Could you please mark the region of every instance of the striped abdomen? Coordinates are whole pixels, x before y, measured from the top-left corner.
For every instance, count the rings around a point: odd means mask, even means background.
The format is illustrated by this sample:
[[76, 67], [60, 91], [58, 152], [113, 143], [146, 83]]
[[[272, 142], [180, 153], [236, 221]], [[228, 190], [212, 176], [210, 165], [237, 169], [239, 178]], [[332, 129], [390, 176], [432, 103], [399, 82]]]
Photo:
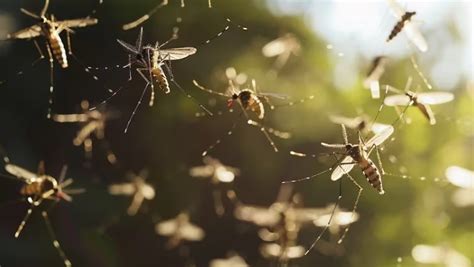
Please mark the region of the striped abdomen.
[[30, 184], [25, 184], [21, 189], [20, 193], [25, 196], [38, 196], [42, 194], [43, 184], [43, 183], [39, 181], [36, 181]]
[[380, 173], [377, 167], [372, 160], [368, 158], [369, 159], [364, 159], [362, 160], [358, 163], [367, 180], [379, 193], [380, 194], [384, 194], [384, 192]]
[[156, 80], [160, 89], [162, 89], [165, 93], [169, 93], [170, 91], [169, 83], [161, 66], [156, 66], [152, 69], [152, 73]]
[[395, 26], [392, 30], [387, 40], [387, 42], [388, 42], [394, 38], [403, 28], [405, 24], [406, 23], [410, 20], [412, 16], [416, 14], [416, 12], [405, 12], [401, 19]]
[[48, 38], [51, 49], [54, 56], [57, 60], [61, 66], [63, 68], [67, 68], [68, 64], [66, 52], [64, 45], [58, 33], [54, 31], [49, 34]]

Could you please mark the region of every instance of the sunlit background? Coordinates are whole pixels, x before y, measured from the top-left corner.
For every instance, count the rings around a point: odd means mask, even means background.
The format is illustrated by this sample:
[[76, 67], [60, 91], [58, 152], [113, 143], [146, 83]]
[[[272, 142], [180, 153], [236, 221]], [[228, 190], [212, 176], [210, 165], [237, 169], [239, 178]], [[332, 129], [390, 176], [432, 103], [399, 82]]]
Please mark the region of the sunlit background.
[[[48, 209], [57, 237], [74, 266], [210, 266], [212, 260], [239, 255], [248, 266], [285, 266], [280, 260], [263, 257], [260, 250], [263, 242], [257, 225], [234, 217], [234, 203], [222, 194], [224, 209], [222, 216], [216, 213], [215, 192], [233, 190], [239, 203], [267, 208], [275, 202], [283, 181], [305, 177], [329, 169], [334, 162], [332, 157], [303, 158], [291, 156], [289, 151], [313, 154], [330, 152], [319, 143], [342, 143], [341, 127], [328, 120], [330, 115], [354, 117], [364, 114], [373, 119], [384, 98], [372, 99], [363, 82], [374, 57], [384, 55], [389, 58], [380, 82], [403, 90], [409, 77], [413, 79], [413, 90], [430, 91], [411, 63], [412, 56], [434, 90], [453, 92], [455, 98], [452, 102], [432, 106], [438, 123], [431, 126], [416, 108], [409, 108], [405, 115], [410, 123], [396, 122], [394, 132], [381, 151], [382, 166], [389, 175], [382, 177], [386, 194], [380, 195], [368, 184], [357, 165], [350, 174], [364, 188], [357, 208], [358, 218], [341, 244], [336, 243], [342, 231], [327, 231], [313, 250], [306, 256], [288, 261], [287, 266], [440, 266], [459, 267], [472, 266], [474, 259], [473, 190], [472, 181], [447, 180], [448, 167], [455, 165], [473, 171], [474, 122], [473, 53], [473, 4], [469, 1], [399, 1], [404, 9], [417, 12], [412, 21], [425, 36], [430, 49], [424, 54], [411, 44], [403, 32], [387, 44], [386, 39], [397, 20], [386, 1], [234, 0], [214, 0], [210, 9], [206, 0], [187, 0], [183, 9], [179, 1], [173, 0], [143, 24], [145, 44], [163, 42], [171, 36], [173, 27], [179, 25], [179, 38], [167, 47], [194, 46], [199, 52], [183, 60], [173, 62], [172, 71], [181, 86], [214, 113], [213, 117], [201, 116], [202, 110], [173, 85], [168, 96], [158, 90], [154, 107], [148, 107], [148, 93], [126, 134], [122, 133], [146, 83], [135, 73], [128, 84], [128, 69], [92, 70], [98, 81], [82, 70], [84, 66], [103, 67], [127, 64], [128, 56], [115, 39], [120, 39], [133, 44], [139, 32], [138, 28], [123, 32], [122, 25], [139, 17], [158, 4], [159, 0], [104, 0], [94, 16], [100, 20], [96, 26], [75, 29], [71, 46], [78, 60], [70, 59], [70, 68], [63, 70], [56, 63], [53, 114], [81, 113], [81, 100], [87, 100], [95, 106], [111, 94], [106, 90], [126, 87], [104, 106], [119, 116], [106, 122], [105, 139], [95, 141], [92, 157], [85, 156], [83, 147], [72, 144], [80, 125], [59, 123], [46, 119], [49, 93], [49, 62], [44, 60], [30, 67], [38, 55], [33, 42], [22, 40], [0, 41], [0, 147], [11, 162], [34, 172], [40, 160], [45, 160], [47, 174], [57, 177], [63, 165], [68, 164], [68, 177], [74, 178], [73, 186], [87, 189], [70, 203], [62, 201]], [[1, 177], [0, 204], [0, 266], [62, 266], [38, 209], [34, 211], [19, 239], [13, 236], [29, 205], [20, 200], [21, 181]], [[277, 105], [313, 96], [302, 104], [266, 110], [264, 126], [291, 133], [291, 139], [273, 138], [280, 151], [275, 153], [259, 129], [246, 124], [239, 112], [227, 112], [226, 99], [199, 90], [192, 81], [224, 93], [228, 86], [226, 71], [230, 66], [248, 77], [243, 86], [250, 86], [254, 78], [260, 91], [288, 96], [274, 101]], [[331, 181], [328, 172], [313, 179], [293, 184], [305, 207], [324, 209], [338, 198], [339, 183]], [[201, 241], [187, 242], [171, 248], [167, 237], [158, 234], [155, 225], [177, 216], [186, 211], [190, 221], [206, 233]], [[0, 2], [0, 37], [36, 23], [20, 12], [20, 7], [37, 12], [42, 8], [42, 1], [23, 0]], [[154, 189], [154, 197], [145, 201], [133, 217], [128, 211], [133, 196], [110, 195], [109, 185], [130, 182], [130, 173], [138, 174], [145, 169], [149, 170], [147, 181]], [[232, 182], [228, 173], [224, 174], [225, 183], [191, 177], [190, 168], [203, 165], [202, 152], [221, 137], [221, 142], [208, 154], [239, 170]], [[263, 45], [290, 32], [301, 46], [282, 66], [262, 54]], [[97, 1], [51, 1], [50, 11], [60, 20], [88, 16]], [[322, 230], [320, 219], [302, 226], [295, 244], [307, 249]], [[344, 176], [340, 208], [352, 211], [358, 189]], [[393, 107], [383, 107], [376, 122], [390, 124], [398, 119]], [[225, 28], [227, 17], [234, 22], [228, 32], [208, 43], [204, 42]], [[348, 128], [349, 142], [357, 143], [357, 131]], [[106, 157], [112, 150], [118, 161], [114, 165]], [[236, 24], [248, 27], [247, 32], [239, 29]], [[233, 135], [226, 135], [235, 123]]]

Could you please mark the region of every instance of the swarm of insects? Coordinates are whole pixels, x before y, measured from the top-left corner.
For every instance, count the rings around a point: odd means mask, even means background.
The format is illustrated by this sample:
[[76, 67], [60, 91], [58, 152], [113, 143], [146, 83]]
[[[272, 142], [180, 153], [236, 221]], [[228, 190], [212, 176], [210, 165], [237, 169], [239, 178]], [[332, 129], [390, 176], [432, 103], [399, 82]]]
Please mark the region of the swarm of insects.
[[[59, 179], [53, 177], [45, 174], [44, 163], [42, 160], [39, 164], [37, 173], [35, 174], [23, 168], [8, 162], [5, 166], [5, 170], [25, 183], [21, 189], [20, 193], [25, 197], [30, 206], [24, 218], [15, 233], [15, 238], [18, 238], [25, 226], [34, 208], [39, 206], [46, 200], [51, 200], [57, 202], [61, 200], [72, 201], [71, 194], [78, 194], [84, 192], [84, 189], [65, 189], [74, 181], [70, 179], [65, 180], [67, 168], [65, 165], [62, 170]], [[73, 266], [62, 249], [58, 240], [57, 239], [46, 211], [42, 211], [42, 215], [53, 243], [53, 245], [62, 259], [65, 266]]]
[[48, 112], [48, 119], [51, 114], [52, 95], [54, 90], [53, 74], [54, 68], [54, 57], [63, 68], [67, 68], [69, 65], [65, 47], [60, 35], [64, 30], [67, 32], [67, 41], [69, 53], [72, 56], [70, 36], [69, 34], [75, 32], [70, 28], [85, 27], [97, 24], [98, 20], [90, 17], [68, 20], [56, 21], [54, 15], [47, 15], [47, 11], [49, 6], [49, 0], [45, 0], [45, 4], [39, 15], [22, 8], [21, 11], [25, 14], [38, 20], [39, 23], [14, 33], [8, 34], [6, 39], [33, 39], [40, 56], [39, 60], [45, 58], [43, 53], [35, 38], [42, 36], [45, 38], [45, 44], [49, 59], [50, 65], [50, 97], [49, 102], [50, 106]]
[[109, 193], [113, 195], [126, 195], [128, 196], [133, 195], [132, 202], [127, 210], [128, 215], [132, 216], [136, 214], [140, 208], [144, 200], [152, 200], [155, 196], [155, 191], [153, 187], [145, 182], [148, 175], [148, 171], [142, 170], [139, 175], [130, 174], [131, 182], [127, 183], [114, 184], [109, 186]]
[[183, 212], [176, 217], [156, 224], [155, 229], [156, 233], [163, 236], [169, 237], [167, 247], [170, 249], [175, 248], [180, 245], [184, 241], [199, 241], [203, 239], [206, 233], [199, 227], [191, 223], [189, 217], [187, 213]]

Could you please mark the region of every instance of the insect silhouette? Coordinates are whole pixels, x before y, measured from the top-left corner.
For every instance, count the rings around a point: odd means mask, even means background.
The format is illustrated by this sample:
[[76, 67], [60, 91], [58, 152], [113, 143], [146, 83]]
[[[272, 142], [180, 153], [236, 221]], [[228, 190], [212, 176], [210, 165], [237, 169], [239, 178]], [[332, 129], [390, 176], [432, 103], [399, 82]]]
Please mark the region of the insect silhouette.
[[367, 115], [364, 114], [357, 117], [352, 118], [336, 115], [330, 115], [329, 117], [330, 121], [336, 124], [342, 124], [349, 128], [362, 132], [363, 134], [367, 134], [370, 131], [376, 134], [381, 132], [387, 127], [391, 125], [374, 122], [370, 122], [370, 121]]
[[225, 210], [225, 206], [222, 200], [222, 191], [225, 190], [225, 194], [231, 201], [235, 201], [235, 192], [231, 189], [226, 190], [222, 187], [220, 187], [220, 184], [232, 183], [234, 180], [236, 175], [240, 175], [240, 170], [236, 168], [224, 165], [217, 159], [213, 158], [209, 156], [203, 157], [204, 166], [199, 166], [193, 167], [189, 170], [189, 174], [193, 177], [202, 178], [210, 178], [210, 181], [214, 187], [213, 191], [214, 205], [216, 214], [220, 216], [224, 215]]
[[[107, 119], [115, 118], [117, 117], [115, 113], [111, 112], [106, 112], [102, 110], [89, 110], [89, 102], [85, 100], [81, 102], [81, 106], [83, 113], [79, 114], [53, 114], [53, 120], [60, 123], [81, 123], [83, 126], [77, 133], [72, 143], [76, 146], [83, 146], [86, 156], [90, 159], [93, 148], [92, 134], [99, 140], [103, 140], [105, 137], [105, 127]], [[113, 152], [109, 150], [107, 153], [107, 160], [112, 164], [116, 163], [116, 157]]]
[[[280, 105], [274, 105], [269, 98], [286, 99], [287, 97], [279, 94], [258, 92], [255, 80], [252, 80], [252, 87], [241, 89], [230, 80], [227, 92], [223, 93], [209, 89], [201, 85], [195, 80], [193, 80], [194, 85], [198, 88], [208, 93], [227, 98], [227, 106], [231, 112], [233, 105], [237, 102], [242, 110], [241, 114], [244, 114], [248, 124], [259, 128], [264, 135], [268, 142], [275, 152], [278, 152], [278, 149], [270, 134], [283, 139], [287, 139], [291, 137], [290, 133], [279, 131], [275, 129], [266, 127], [260, 122], [251, 119], [247, 111], [250, 111], [257, 116], [258, 120], [262, 121], [265, 116], [265, 108], [264, 103], [268, 104], [271, 110], [278, 107], [291, 106], [299, 103], [303, 103], [307, 100], [311, 100], [315, 96], [310, 96], [306, 98], [290, 102]], [[204, 157], [208, 152], [221, 142], [219, 138], [215, 143], [202, 153]], [[237, 122], [235, 122], [232, 126], [230, 131], [226, 132], [228, 137], [232, 134]]]
[[277, 70], [281, 69], [287, 62], [291, 55], [298, 55], [301, 49], [301, 45], [297, 38], [291, 33], [288, 33], [283, 36], [269, 42], [262, 47], [262, 54], [266, 57], [276, 57], [274, 65]]
[[176, 248], [178, 246], [184, 241], [199, 241], [203, 239], [206, 233], [199, 227], [191, 223], [188, 213], [182, 212], [176, 217], [156, 224], [155, 229], [156, 233], [160, 235], [169, 237], [168, 243], [167, 245], [168, 249]]
[[411, 21], [416, 12], [410, 12], [406, 11], [394, 0], [388, 0], [389, 4], [391, 10], [393, 15], [399, 20], [391, 31], [388, 38], [387, 37], [387, 42], [391, 41], [399, 32], [403, 30], [407, 36], [410, 41], [422, 52], [426, 52], [428, 50], [428, 46], [425, 39], [421, 33], [416, 25]]
[[372, 98], [376, 99], [380, 98], [380, 85], [379, 81], [381, 77], [385, 71], [385, 66], [387, 62], [387, 57], [383, 56], [377, 56], [372, 62], [371, 67], [364, 81], [364, 86], [369, 89], [370, 89]]
[[150, 184], [146, 183], [146, 179], [149, 173], [145, 170], [142, 170], [139, 175], [130, 174], [129, 176], [131, 181], [128, 183], [113, 184], [109, 186], [109, 193], [113, 195], [126, 195], [128, 196], [133, 195], [132, 202], [127, 210], [127, 214], [131, 216], [136, 215], [142, 204], [144, 200], [152, 200], [155, 196], [155, 190]]
[[264, 228], [259, 231], [259, 235], [261, 239], [270, 243], [263, 244], [260, 249], [262, 255], [267, 258], [276, 258], [282, 263], [286, 263], [291, 259], [299, 258], [305, 255], [305, 248], [297, 244], [297, 240], [300, 230], [304, 224], [309, 224], [321, 216], [328, 213], [327, 209], [313, 208], [302, 208], [301, 197], [297, 194], [292, 196], [292, 192], [293, 187], [288, 184], [284, 184], [280, 189], [276, 202], [269, 207], [263, 207], [241, 204], [237, 205], [234, 213], [236, 218], [253, 223]]
[[[7, 161], [5, 166], [5, 170], [25, 183], [21, 189], [20, 193], [25, 197], [30, 206], [24, 218], [15, 233], [15, 238], [18, 238], [25, 226], [34, 208], [39, 206], [46, 200], [51, 200], [58, 203], [61, 200], [72, 201], [71, 195], [84, 192], [84, 189], [65, 189], [74, 181], [71, 179], [65, 179], [67, 168], [66, 166], [63, 167], [59, 179], [53, 177], [45, 174], [44, 164], [41, 160], [36, 174], [33, 173], [16, 165], [12, 164]], [[58, 240], [57, 239], [48, 215], [47, 211], [42, 211], [42, 215], [53, 243], [53, 245], [62, 259], [65, 266], [73, 266], [65, 254]]]
[[[8, 34], [6, 39], [31, 39], [43, 36], [46, 40], [46, 49], [48, 53], [50, 65], [50, 96], [49, 103], [48, 118], [50, 117], [51, 113], [52, 96], [54, 89], [53, 68], [54, 70], [54, 57], [63, 69], [68, 67], [68, 60], [64, 43], [59, 35], [65, 30], [67, 33], [67, 41], [69, 54], [72, 55], [70, 38], [69, 34], [75, 32], [70, 28], [85, 27], [97, 24], [98, 20], [95, 18], [88, 17], [76, 19], [56, 21], [54, 15], [47, 15], [47, 10], [49, 6], [49, 0], [45, 0], [45, 4], [39, 15], [22, 8], [21, 12], [40, 21], [39, 23], [14, 33]], [[35, 39], [34, 43], [40, 55], [39, 60], [45, 58], [43, 52]]]
[[452, 198], [452, 202], [458, 207], [468, 207], [474, 205], [474, 172], [470, 170], [457, 166], [451, 166], [446, 169], [445, 174], [449, 182], [459, 188], [453, 193]]
[[[151, 92], [149, 106], [153, 106], [155, 97], [155, 81], [161, 90], [166, 94], [170, 93], [170, 88], [168, 79], [165, 72], [165, 68], [170, 76], [170, 79], [186, 97], [194, 101], [202, 109], [208, 114], [212, 116], [212, 113], [199, 103], [189, 94], [175, 81], [171, 70], [170, 61], [183, 59], [196, 53], [196, 48], [192, 47], [184, 47], [165, 49], [160, 48], [177, 38], [177, 28], [175, 28], [173, 35], [169, 40], [160, 45], [158, 42], [154, 45], [143, 45], [143, 28], [141, 28], [135, 46], [121, 40], [117, 39], [117, 42], [127, 51], [129, 58], [129, 62], [128, 66], [130, 71], [129, 80], [132, 80], [131, 70], [132, 66], [137, 65], [136, 71], [146, 83], [140, 98], [135, 107], [128, 121], [124, 132], [127, 132], [131, 122], [141, 103], [149, 86], [151, 87]], [[121, 90], [120, 88], [98, 105], [104, 104]], [[92, 108], [94, 110], [97, 106]]]
[[[436, 120], [433, 112], [430, 105], [434, 105], [446, 103], [451, 101], [454, 99], [454, 95], [449, 92], [432, 92], [415, 93], [407, 89], [411, 87], [411, 78], [407, 82], [404, 92], [400, 90], [389, 85], [387, 85], [387, 90], [398, 94], [394, 95], [390, 95], [385, 97], [383, 104], [388, 106], [392, 106], [397, 108], [396, 110], [399, 114], [399, 118], [403, 119], [404, 114], [409, 106], [413, 106], [417, 107], [424, 116], [430, 123], [432, 125], [436, 124]], [[401, 112], [397, 107], [406, 107]]]

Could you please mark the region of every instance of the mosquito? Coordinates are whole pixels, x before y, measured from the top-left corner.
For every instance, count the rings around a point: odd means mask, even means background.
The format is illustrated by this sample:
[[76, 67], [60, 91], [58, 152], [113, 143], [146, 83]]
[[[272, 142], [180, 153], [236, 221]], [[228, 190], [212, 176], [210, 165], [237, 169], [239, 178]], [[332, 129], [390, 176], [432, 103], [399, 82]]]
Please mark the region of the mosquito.
[[[240, 175], [240, 170], [236, 168], [224, 165], [217, 159], [213, 158], [209, 156], [203, 157], [204, 166], [199, 166], [193, 167], [189, 170], [189, 174], [193, 177], [202, 178], [210, 178], [210, 182], [215, 186], [213, 193], [215, 211], [218, 216], [222, 216], [225, 211], [224, 204], [222, 200], [222, 191], [217, 187], [219, 184], [232, 183], [234, 180], [236, 175]], [[229, 189], [225, 195], [232, 201], [235, 200], [235, 193], [233, 190]]]
[[301, 49], [301, 45], [297, 38], [291, 33], [288, 33], [283, 36], [269, 42], [262, 47], [262, 54], [266, 57], [276, 57], [274, 65], [277, 70], [281, 69], [287, 62], [291, 55], [295, 55], [295, 56], [299, 54]]
[[377, 56], [372, 62], [371, 67], [364, 81], [364, 87], [370, 89], [372, 98], [376, 99], [380, 98], [380, 86], [379, 81], [381, 77], [385, 71], [385, 66], [388, 60], [387, 57], [383, 56]]
[[[268, 104], [271, 110], [277, 107], [290, 106], [310, 100], [314, 98], [312, 95], [306, 98], [294, 102], [290, 102], [277, 106], [272, 104], [269, 98], [286, 99], [287, 97], [279, 94], [258, 92], [255, 80], [252, 80], [252, 87], [240, 90], [240, 88], [235, 86], [231, 79], [229, 82], [228, 92], [223, 93], [209, 89], [201, 85], [195, 80], [193, 80], [194, 85], [198, 88], [208, 93], [227, 98], [227, 106], [231, 112], [235, 102], [237, 102], [241, 108], [242, 112], [245, 116], [247, 120], [247, 124], [260, 128], [261, 131], [264, 135], [268, 142], [275, 152], [278, 152], [278, 148], [270, 135], [271, 134], [282, 139], [287, 139], [291, 137], [290, 133], [279, 131], [275, 129], [265, 127], [262, 122], [265, 116], [265, 108], [264, 103]], [[217, 145], [222, 141], [219, 139], [201, 154], [204, 156]], [[260, 122], [251, 119], [247, 111], [250, 111], [257, 116], [257, 118]], [[232, 134], [237, 122], [236, 121], [227, 133], [228, 137]]]
[[[404, 92], [400, 90], [389, 85], [386, 86], [388, 91], [396, 93], [395, 95], [386, 96], [383, 102], [384, 105], [396, 107], [399, 114], [399, 118], [403, 119], [404, 113], [409, 106], [415, 106], [421, 111], [425, 118], [427, 118], [431, 125], [436, 124], [436, 120], [433, 112], [431, 109], [430, 105], [434, 105], [446, 103], [451, 101], [454, 99], [454, 95], [449, 92], [440, 92], [442, 91], [434, 92], [430, 92], [416, 93], [407, 89], [411, 87], [411, 79], [408, 79]], [[406, 107], [403, 111], [399, 111], [398, 107]]]
[[388, 38], [387, 37], [387, 42], [391, 41], [399, 32], [403, 30], [407, 36], [410, 41], [422, 52], [426, 52], [428, 50], [428, 46], [425, 39], [421, 33], [416, 25], [411, 21], [416, 12], [412, 12], [406, 11], [394, 0], [387, 0], [391, 9], [393, 15], [399, 20], [392, 30]]
[[[105, 112], [102, 110], [89, 110], [89, 102], [85, 100], [81, 102], [81, 106], [83, 113], [77, 114], [53, 114], [53, 120], [60, 123], [80, 123], [84, 126], [77, 132], [76, 136], [73, 140], [73, 144], [76, 146], [83, 146], [86, 156], [90, 159], [93, 148], [92, 134], [99, 140], [103, 140], [105, 137], [105, 127], [107, 119], [115, 118], [116, 114], [109, 112]], [[116, 163], [116, 157], [112, 151], [108, 151], [107, 160], [112, 164]]]
[[[95, 18], [88, 17], [76, 19], [57, 21], [56, 20], [54, 15], [48, 15], [47, 12], [49, 5], [49, 0], [45, 0], [45, 4], [39, 15], [22, 8], [20, 9], [23, 13], [40, 21], [39, 23], [14, 33], [8, 34], [6, 39], [33, 39], [42, 36], [46, 39], [45, 45], [49, 57], [50, 69], [50, 93], [48, 114], [47, 117], [50, 118], [51, 114], [51, 109], [54, 87], [53, 73], [54, 67], [54, 57], [63, 69], [68, 68], [68, 61], [65, 46], [60, 36], [61, 32], [65, 30], [67, 34], [68, 54], [73, 56], [71, 48], [70, 34], [75, 32], [70, 28], [85, 27], [97, 24], [98, 20]], [[36, 40], [33, 40], [36, 47], [41, 57], [33, 63], [40, 60], [46, 58]]]
[[199, 241], [203, 239], [205, 235], [204, 230], [190, 222], [189, 214], [185, 212], [181, 212], [177, 217], [156, 224], [155, 229], [156, 233], [160, 235], [169, 237], [168, 243], [167, 245], [168, 249], [176, 248], [184, 241]]
[[[19, 237], [35, 207], [39, 206], [46, 200], [50, 200], [57, 202], [64, 200], [69, 202], [73, 201], [71, 195], [81, 193], [85, 191], [84, 189], [65, 189], [74, 181], [71, 179], [65, 179], [67, 168], [68, 167], [64, 166], [58, 179], [45, 174], [44, 162], [42, 160], [39, 164], [37, 173], [35, 174], [19, 166], [12, 164], [7, 159], [5, 167], [5, 170], [25, 183], [19, 193], [27, 198], [26, 199], [30, 206], [25, 216], [14, 235], [16, 239]], [[42, 211], [42, 215], [53, 243], [53, 245], [62, 259], [65, 266], [72, 266], [71, 262], [70, 262], [57, 239], [48, 215], [47, 211]]]
[[[340, 180], [346, 174], [349, 178], [358, 189], [358, 194], [355, 200], [352, 212], [354, 216], [357, 208], [360, 197], [362, 193], [363, 189], [349, 173], [356, 164], [361, 168], [362, 172], [371, 186], [381, 195], [385, 193], [382, 183], [382, 174], [385, 174], [380, 157], [379, 148], [385, 140], [386, 140], [393, 134], [394, 130], [393, 126], [388, 126], [381, 132], [376, 134], [366, 142], [362, 138], [359, 131], [358, 137], [359, 141], [358, 145], [349, 143], [345, 126], [341, 123], [344, 144], [330, 144], [322, 142], [322, 146], [345, 151], [341, 152], [333, 152], [331, 155], [342, 154], [342, 157], [329, 169], [313, 175], [299, 179], [285, 181], [282, 183], [292, 183], [311, 179], [328, 172], [332, 170], [331, 179], [333, 181]], [[307, 254], [312, 250], [321, 238], [324, 233], [330, 226], [332, 219], [331, 219], [315, 240], [306, 253]], [[339, 201], [342, 197], [342, 182], [339, 186], [339, 191], [335, 207], [330, 218], [334, 217], [335, 209], [339, 205]], [[376, 166], [374, 162], [369, 157], [375, 148], [380, 168]], [[315, 156], [293, 151], [289, 153], [295, 156], [302, 157]], [[340, 245], [351, 227], [348, 226], [338, 241]]]
[[[131, 71], [132, 65], [137, 65], [136, 72], [144, 79], [146, 83], [140, 98], [135, 107], [128, 121], [124, 132], [127, 132], [131, 122], [141, 103], [149, 86], [151, 87], [151, 94], [149, 104], [149, 106], [153, 106], [155, 97], [155, 81], [159, 88], [166, 94], [170, 93], [170, 88], [168, 79], [165, 73], [165, 68], [170, 76], [170, 79], [183, 94], [197, 103], [199, 107], [212, 116], [212, 113], [199, 103], [176, 82], [170, 68], [170, 61], [183, 59], [196, 53], [196, 48], [192, 47], [183, 47], [167, 49], [162, 49], [160, 48], [177, 38], [177, 28], [175, 28], [173, 35], [170, 39], [161, 45], [157, 42], [154, 46], [150, 45], [143, 46], [143, 28], [141, 28], [138, 37], [134, 46], [124, 41], [117, 39], [118, 43], [128, 52], [129, 62], [128, 66], [130, 71], [129, 80], [132, 80]], [[119, 89], [99, 104], [99, 106], [105, 103], [120, 91]], [[91, 108], [94, 109], [98, 106]]]
[[474, 205], [474, 171], [469, 170], [458, 166], [451, 166], [446, 169], [445, 174], [449, 182], [455, 186], [459, 187], [452, 196], [452, 202], [458, 207], [466, 207]]
[[133, 195], [132, 202], [127, 210], [127, 214], [130, 216], [136, 215], [142, 204], [144, 200], [152, 200], [155, 196], [155, 190], [152, 185], [146, 183], [146, 179], [148, 175], [148, 171], [142, 170], [139, 175], [132, 174], [128, 175], [131, 181], [128, 183], [124, 183], [114, 184], [109, 186], [109, 193], [113, 195], [124, 195], [129, 196]]
[[[124, 30], [129, 30], [134, 28], [140, 25], [146, 21], [155, 13], [161, 8], [168, 5], [169, 1], [170, 0], [162, 0], [162, 2], [158, 4], [154, 7], [147, 13], [139, 18], [129, 23], [123, 25], [122, 28]], [[208, 7], [212, 9], [212, 0], [208, 0]], [[181, 7], [185, 7], [185, 0], [181, 0]]]
[[389, 125], [375, 122], [371, 123], [367, 115], [364, 114], [357, 117], [351, 118], [343, 116], [335, 115], [330, 115], [329, 117], [330, 121], [338, 125], [342, 124], [349, 128], [354, 129], [361, 132], [365, 134], [370, 131], [376, 134], [381, 132], [391, 125]]

